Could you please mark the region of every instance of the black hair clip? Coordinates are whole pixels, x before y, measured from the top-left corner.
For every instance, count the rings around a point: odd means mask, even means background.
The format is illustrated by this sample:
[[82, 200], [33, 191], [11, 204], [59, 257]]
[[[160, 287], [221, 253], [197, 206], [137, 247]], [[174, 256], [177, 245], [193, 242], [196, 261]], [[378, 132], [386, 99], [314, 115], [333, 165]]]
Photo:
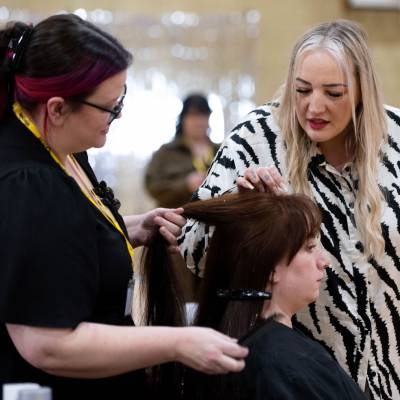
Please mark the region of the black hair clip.
[[9, 41], [7, 53], [7, 57], [9, 61], [11, 70], [15, 72], [20, 66], [23, 54], [27, 44], [31, 36], [33, 29], [31, 28], [26, 28], [18, 38], [13, 38]]
[[227, 289], [217, 289], [217, 297], [228, 300], [240, 301], [247, 300], [266, 300], [271, 299], [272, 295], [271, 292], [261, 291], [256, 290], [252, 289], [235, 289], [231, 290]]
[[112, 189], [108, 187], [105, 181], [100, 181], [93, 189], [94, 193], [101, 198], [102, 203], [108, 207], [112, 207], [116, 210], [120, 209], [121, 204], [119, 200], [114, 197], [114, 193]]

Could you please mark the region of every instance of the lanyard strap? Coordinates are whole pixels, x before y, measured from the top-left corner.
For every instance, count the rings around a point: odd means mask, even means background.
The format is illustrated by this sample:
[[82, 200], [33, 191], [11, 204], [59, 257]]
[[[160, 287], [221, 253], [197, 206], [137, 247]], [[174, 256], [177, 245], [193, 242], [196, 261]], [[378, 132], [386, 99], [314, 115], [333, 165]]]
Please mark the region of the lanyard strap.
[[[36, 126], [23, 111], [19, 103], [15, 102], [13, 105], [13, 110], [18, 119], [23, 123], [26, 127], [42, 144], [49, 153], [53, 159], [62, 170], [68, 175], [69, 175], [66, 169], [52, 149], [48, 145], [44, 140], [40, 132]], [[118, 232], [122, 235], [125, 240], [127, 248], [132, 260], [132, 264], [133, 266], [134, 254], [134, 250], [129, 240], [120, 226], [118, 222], [112, 214], [111, 212], [110, 215], [104, 211], [89, 194], [78, 185], [80, 189], [85, 196], [101, 213]], [[70, 157], [78, 164], [75, 158], [71, 155]], [[101, 201], [101, 199], [98, 199], [104, 207], [106, 207]]]
[[213, 151], [210, 149], [204, 157], [192, 158], [192, 163], [197, 172], [204, 173], [206, 173], [213, 159]]

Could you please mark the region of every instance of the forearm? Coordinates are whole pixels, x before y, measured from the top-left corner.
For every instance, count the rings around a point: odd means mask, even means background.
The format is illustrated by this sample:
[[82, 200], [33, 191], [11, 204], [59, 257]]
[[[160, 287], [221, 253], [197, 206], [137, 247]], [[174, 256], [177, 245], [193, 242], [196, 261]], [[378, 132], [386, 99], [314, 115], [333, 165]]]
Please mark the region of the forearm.
[[[177, 356], [175, 350], [182, 331], [176, 328], [162, 327], [121, 327], [90, 323], [81, 323], [76, 329], [68, 331], [43, 328], [27, 328], [26, 333], [30, 337], [20, 338], [27, 344], [22, 346], [25, 350], [22, 355], [29, 362], [38, 368], [55, 375], [79, 378], [99, 378], [111, 376], [146, 367], [174, 360]], [[34, 346], [28, 345], [33, 342]]]

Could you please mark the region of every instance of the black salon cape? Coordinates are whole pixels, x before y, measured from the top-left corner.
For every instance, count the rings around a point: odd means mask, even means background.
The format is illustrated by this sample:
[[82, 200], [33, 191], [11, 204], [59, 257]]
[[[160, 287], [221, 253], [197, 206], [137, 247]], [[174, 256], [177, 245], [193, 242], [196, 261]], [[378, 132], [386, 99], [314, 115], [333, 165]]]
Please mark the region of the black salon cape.
[[318, 343], [299, 332], [271, 319], [260, 321], [259, 325], [243, 342], [244, 346], [249, 346], [249, 355], [246, 360], [246, 368], [242, 374], [245, 399], [259, 400], [361, 400], [366, 398], [358, 386], [345, 372], [326, 350]]
[[[53, 399], [98, 399], [141, 398], [144, 382], [144, 372], [140, 371], [109, 378], [92, 380], [62, 378], [47, 374], [31, 366], [19, 355], [8, 334], [5, 323], [54, 328], [74, 328], [82, 321], [119, 325], [133, 325], [132, 318], [124, 316], [127, 286], [132, 273], [131, 259], [122, 236], [85, 197], [74, 180], [63, 172], [40, 143], [17, 119], [12, 113], [0, 124], [0, 384], [15, 382], [35, 382], [53, 388]], [[76, 157], [95, 185], [96, 179], [88, 163], [86, 154], [81, 154]], [[123, 225], [121, 217], [112, 211]]]

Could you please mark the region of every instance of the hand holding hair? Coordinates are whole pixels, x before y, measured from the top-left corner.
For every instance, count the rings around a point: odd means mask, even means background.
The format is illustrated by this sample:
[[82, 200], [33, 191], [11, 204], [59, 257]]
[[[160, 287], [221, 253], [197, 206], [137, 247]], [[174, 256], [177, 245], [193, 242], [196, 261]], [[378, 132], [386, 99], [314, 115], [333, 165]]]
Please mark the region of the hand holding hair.
[[288, 190], [284, 180], [277, 168], [273, 164], [272, 166], [257, 168], [247, 168], [244, 172], [243, 177], [237, 178], [237, 184], [239, 191], [256, 190], [260, 192], [270, 191], [271, 190], [277, 194], [282, 193], [286, 193]]
[[230, 372], [238, 372], [245, 368], [245, 363], [244, 359], [248, 354], [248, 349], [237, 344], [237, 340], [229, 337], [210, 328], [196, 327], [191, 327], [178, 330], [180, 332], [176, 349], [176, 359], [189, 367], [208, 374], [222, 374]]
[[165, 208], [156, 208], [144, 214], [125, 216], [124, 221], [127, 227], [130, 240], [134, 246], [149, 245], [155, 237], [158, 231], [162, 235], [169, 245], [168, 250], [171, 252], [179, 252], [177, 244], [177, 238], [181, 232], [182, 226], [186, 223], [186, 219], [182, 216], [183, 210], [182, 208], [173, 209]]

